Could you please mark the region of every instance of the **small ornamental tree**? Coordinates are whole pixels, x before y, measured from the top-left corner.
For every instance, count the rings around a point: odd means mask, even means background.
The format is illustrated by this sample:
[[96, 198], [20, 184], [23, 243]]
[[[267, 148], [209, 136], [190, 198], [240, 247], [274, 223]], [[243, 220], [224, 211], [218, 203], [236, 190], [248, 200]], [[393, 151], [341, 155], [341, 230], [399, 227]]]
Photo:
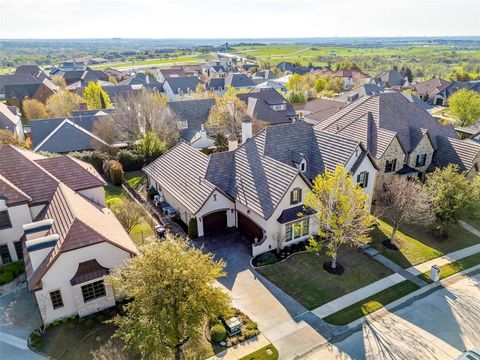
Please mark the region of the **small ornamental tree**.
[[234, 88], [230, 87], [222, 97], [216, 97], [215, 102], [210, 111], [205, 127], [215, 136], [220, 133], [225, 134], [234, 134], [239, 135], [241, 132], [242, 120], [246, 115], [246, 106], [244, 102], [237, 97], [237, 92]]
[[54, 117], [70, 116], [74, 110], [78, 110], [83, 100], [80, 96], [74, 93], [64, 89], [56, 92], [49, 97], [46, 102], [46, 110]]
[[132, 200], [124, 200], [113, 205], [113, 211], [119, 221], [127, 232], [130, 233], [134, 227], [140, 224], [142, 217], [143, 209], [139, 204]]
[[203, 335], [203, 328], [209, 317], [216, 317], [226, 312], [230, 306], [230, 299], [227, 293], [214, 284], [218, 279], [225, 276], [223, 269], [225, 265], [223, 261], [215, 261], [211, 253], [204, 254], [201, 250], [190, 246], [184, 241], [168, 233], [164, 242], [149, 242], [140, 248], [140, 255], [128, 260], [126, 266], [115, 269], [107, 279], [117, 293], [125, 295], [130, 301], [125, 306], [125, 313], [114, 318], [114, 323], [117, 329], [114, 336], [123, 339], [127, 346], [139, 352], [142, 359], [181, 359], [186, 345], [198, 343]]
[[142, 156], [145, 160], [146, 164], [147, 164], [154, 160], [161, 155], [166, 151], [166, 145], [165, 141], [160, 140], [158, 136], [155, 132], [151, 131], [147, 131], [146, 133], [142, 134], [139, 138], [135, 151]]
[[123, 169], [121, 163], [116, 160], [108, 160], [104, 162], [103, 167], [103, 172], [105, 176], [109, 179], [112, 184], [116, 186], [120, 186], [122, 184], [123, 174]]
[[86, 102], [89, 109], [104, 109], [111, 108], [112, 106], [109, 96], [101, 86], [97, 83], [92, 81], [85, 87], [84, 92], [84, 98]]
[[44, 104], [43, 104], [39, 101], [35, 99], [25, 99], [22, 103], [22, 112], [25, 118], [29, 120], [40, 119], [44, 119], [49, 117], [49, 115], [45, 108]]
[[311, 237], [308, 251], [317, 252], [323, 249], [332, 260], [324, 264], [324, 269], [330, 272], [338, 274], [343, 273], [343, 267], [337, 263], [337, 256], [339, 248], [343, 245], [357, 246], [365, 243], [370, 239], [369, 233], [374, 220], [369, 211], [368, 197], [358, 185], [353, 181], [352, 177], [343, 166], [339, 166], [333, 171], [328, 171], [316, 178], [313, 182], [312, 190], [307, 195], [304, 205], [316, 211], [315, 219], [319, 225], [318, 236], [324, 240], [319, 241]]
[[227, 151], [228, 149], [228, 141], [227, 137], [223, 134], [222, 133], [218, 133], [215, 138], [214, 145], [216, 147], [216, 151], [219, 152]]

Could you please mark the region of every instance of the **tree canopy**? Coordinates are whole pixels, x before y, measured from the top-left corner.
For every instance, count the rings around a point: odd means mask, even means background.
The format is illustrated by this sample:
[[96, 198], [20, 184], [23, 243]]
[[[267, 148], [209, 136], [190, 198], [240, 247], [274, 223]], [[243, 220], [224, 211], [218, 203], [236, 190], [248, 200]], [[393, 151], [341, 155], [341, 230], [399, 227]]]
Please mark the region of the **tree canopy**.
[[87, 102], [88, 109], [104, 109], [111, 108], [112, 106], [109, 96], [101, 86], [97, 83], [92, 81], [85, 87], [84, 92], [84, 97], [86, 104]]
[[472, 90], [460, 89], [453, 94], [448, 101], [448, 105], [452, 112], [459, 120], [461, 126], [467, 126], [471, 125], [480, 119], [480, 94]]
[[83, 100], [80, 96], [74, 93], [67, 90], [62, 89], [53, 94], [47, 99], [46, 104], [46, 110], [54, 117], [70, 116], [74, 110], [78, 110]]
[[35, 99], [25, 99], [22, 103], [22, 112], [26, 119], [30, 120], [39, 119], [44, 119], [50, 117], [50, 116], [46, 110], [44, 104], [39, 101]]
[[210, 111], [205, 127], [215, 136], [220, 133], [224, 135], [235, 134], [237, 135], [241, 133], [242, 120], [247, 116], [245, 103], [237, 97], [237, 91], [233, 88], [230, 87], [222, 97], [216, 97], [215, 102]]

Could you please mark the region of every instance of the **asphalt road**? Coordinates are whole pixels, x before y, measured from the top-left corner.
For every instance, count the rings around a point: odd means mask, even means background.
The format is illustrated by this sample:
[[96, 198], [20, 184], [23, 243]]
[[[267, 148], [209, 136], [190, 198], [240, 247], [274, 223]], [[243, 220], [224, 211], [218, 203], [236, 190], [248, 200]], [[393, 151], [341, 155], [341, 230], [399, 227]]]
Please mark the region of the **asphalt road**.
[[474, 347], [480, 347], [480, 274], [470, 277], [466, 277], [419, 300], [410, 305], [376, 320], [365, 323], [361, 331], [356, 332], [341, 342], [330, 344], [302, 357], [303, 360], [354, 359], [384, 360], [391, 359], [399, 360], [450, 359], [456, 359], [464, 349], [470, 349]]

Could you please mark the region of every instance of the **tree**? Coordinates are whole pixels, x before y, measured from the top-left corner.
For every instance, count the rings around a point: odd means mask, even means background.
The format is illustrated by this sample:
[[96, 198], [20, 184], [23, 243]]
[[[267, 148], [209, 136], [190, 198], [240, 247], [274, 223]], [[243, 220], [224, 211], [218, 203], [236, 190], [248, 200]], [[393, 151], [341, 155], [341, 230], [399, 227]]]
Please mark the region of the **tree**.
[[21, 147], [26, 149], [30, 149], [31, 147], [31, 143], [27, 141], [22, 141], [14, 134], [8, 130], [4, 130], [0, 129], [0, 146], [4, 144], [8, 144]]
[[155, 132], [151, 131], [147, 131], [146, 133], [142, 134], [139, 138], [138, 142], [135, 149], [136, 152], [142, 155], [147, 165], [149, 163], [161, 155], [165, 152], [167, 147], [165, 141], [161, 140]]
[[343, 61], [337, 62], [335, 65], [335, 71], [350, 70], [362, 71], [359, 65], [352, 61], [349, 61], [345, 60]]
[[103, 152], [105, 152], [111, 155], [115, 155], [117, 153], [117, 149], [112, 146], [119, 139], [118, 134], [116, 130], [113, 118], [109, 116], [103, 117], [94, 124], [93, 133], [95, 135], [101, 139], [109, 145], [106, 145], [96, 140], [92, 140], [92, 145], [94, 149]]
[[460, 89], [453, 94], [448, 101], [448, 105], [453, 113], [459, 120], [462, 127], [469, 126], [476, 122], [480, 117], [480, 94], [472, 90]]
[[215, 102], [210, 111], [205, 127], [215, 136], [220, 133], [225, 134], [223, 135], [232, 134], [239, 135], [241, 132], [242, 120], [247, 116], [245, 103], [237, 97], [237, 93], [235, 89], [230, 87], [222, 97], [216, 97]]
[[66, 89], [67, 85], [65, 79], [62, 77], [58, 75], [54, 75], [52, 78], [52, 82], [56, 85], [61, 89]]
[[413, 80], [413, 74], [410, 68], [405, 66], [401, 66], [403, 67], [399, 71], [402, 76], [407, 78], [409, 83], [411, 83]]
[[134, 141], [145, 132], [153, 131], [162, 140], [167, 144], [167, 147], [173, 146], [179, 138], [178, 120], [178, 116], [172, 112], [167, 107], [167, 101], [166, 97], [155, 91], [144, 88], [141, 91], [132, 93], [126, 98], [120, 97], [116, 103], [116, 109], [114, 115], [115, 123], [117, 127], [117, 131], [122, 134], [122, 137]]
[[49, 115], [45, 108], [44, 104], [43, 104], [39, 101], [35, 99], [25, 99], [22, 103], [22, 111], [25, 118], [29, 120], [38, 119], [44, 119], [49, 117]]
[[309, 251], [316, 252], [323, 248], [332, 261], [323, 265], [326, 270], [331, 272], [342, 273], [342, 267], [337, 268], [337, 257], [338, 249], [343, 245], [357, 245], [365, 243], [369, 240], [369, 232], [373, 222], [369, 210], [368, 197], [358, 185], [353, 181], [352, 177], [343, 166], [339, 166], [333, 171], [327, 171], [314, 180], [311, 192], [307, 193], [304, 205], [316, 211], [315, 219], [319, 227], [318, 234], [322, 241], [312, 238], [310, 240]]
[[222, 133], [218, 133], [215, 138], [214, 146], [216, 147], [216, 151], [219, 152], [227, 151], [228, 149], [228, 141], [227, 137], [223, 134]]
[[126, 231], [129, 233], [133, 230], [133, 228], [141, 223], [143, 208], [137, 203], [135, 201], [126, 199], [113, 205], [113, 211], [115, 215]]
[[281, 251], [285, 245], [286, 239], [283, 233], [281, 232], [279, 232], [273, 235], [273, 239], [275, 244], [277, 254], [280, 255]]
[[72, 92], [65, 90], [59, 90], [48, 98], [46, 102], [46, 109], [51, 115], [55, 117], [70, 116], [74, 110], [78, 110], [83, 100], [80, 96]]
[[326, 74], [325, 73], [324, 78], [326, 81], [325, 90], [329, 90], [334, 92], [337, 93], [344, 91], [344, 87], [345, 85], [344, 80], [340, 77], [335, 77], [331, 74]]
[[304, 91], [306, 90], [306, 86], [307, 80], [306, 76], [301, 75], [297, 74], [293, 74], [286, 84], [286, 88], [291, 91]]
[[317, 93], [317, 94], [322, 92], [325, 88], [327, 83], [325, 79], [321, 78], [317, 78], [314, 85], [315, 90]]
[[480, 202], [480, 181], [477, 176], [474, 181], [470, 181], [465, 174], [459, 171], [457, 165], [450, 165], [443, 169], [438, 168], [432, 173], [427, 176], [426, 183], [426, 187], [432, 202], [436, 220], [439, 225], [439, 229], [442, 235], [446, 236], [446, 231], [449, 225], [456, 223], [460, 220], [466, 220], [475, 217], [478, 203]]
[[84, 92], [84, 97], [86, 104], [87, 102], [88, 109], [104, 109], [111, 108], [112, 106], [109, 96], [104, 90], [98, 83], [92, 81], [85, 87]]
[[379, 203], [380, 211], [386, 215], [391, 222], [392, 227], [392, 231], [389, 244], [384, 244], [396, 250], [395, 238], [396, 232], [400, 226], [406, 223], [429, 224], [434, 220], [430, 199], [428, 194], [419, 183], [415, 181], [411, 181], [404, 177], [396, 176], [390, 182], [385, 185], [385, 190], [381, 195]]
[[226, 276], [223, 270], [225, 263], [221, 260], [215, 261], [212, 254], [204, 254], [201, 250], [190, 246], [180, 238], [168, 234], [163, 242], [150, 242], [142, 246], [140, 255], [129, 260], [127, 266], [115, 269], [107, 279], [118, 293], [123, 294], [131, 300], [125, 307], [125, 314], [116, 316], [113, 323], [118, 327], [114, 335], [124, 340], [127, 346], [141, 353], [143, 359], [181, 359], [183, 350], [187, 344], [197, 342], [203, 335], [203, 327], [207, 318], [225, 313], [229, 307], [230, 299], [226, 292], [214, 285], [218, 278]]
[[287, 98], [290, 103], [294, 104], [299, 103], [303, 103], [307, 101], [308, 99], [306, 94], [302, 91], [289, 91], [287, 95]]

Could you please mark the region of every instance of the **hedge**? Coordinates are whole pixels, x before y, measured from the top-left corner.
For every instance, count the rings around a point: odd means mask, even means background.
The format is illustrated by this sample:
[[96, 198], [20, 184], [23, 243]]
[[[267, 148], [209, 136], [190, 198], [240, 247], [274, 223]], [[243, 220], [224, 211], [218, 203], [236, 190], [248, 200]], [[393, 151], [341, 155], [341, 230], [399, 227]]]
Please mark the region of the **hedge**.
[[188, 237], [191, 239], [195, 239], [198, 237], [198, 233], [197, 220], [196, 218], [191, 218], [188, 225]]
[[116, 160], [108, 160], [103, 163], [103, 172], [113, 185], [118, 186], [122, 185], [123, 173], [123, 169], [121, 163]]
[[144, 157], [140, 154], [127, 150], [120, 150], [117, 155], [117, 160], [122, 164], [123, 168], [123, 170], [128, 172], [129, 171], [141, 170], [145, 163], [145, 161]]

